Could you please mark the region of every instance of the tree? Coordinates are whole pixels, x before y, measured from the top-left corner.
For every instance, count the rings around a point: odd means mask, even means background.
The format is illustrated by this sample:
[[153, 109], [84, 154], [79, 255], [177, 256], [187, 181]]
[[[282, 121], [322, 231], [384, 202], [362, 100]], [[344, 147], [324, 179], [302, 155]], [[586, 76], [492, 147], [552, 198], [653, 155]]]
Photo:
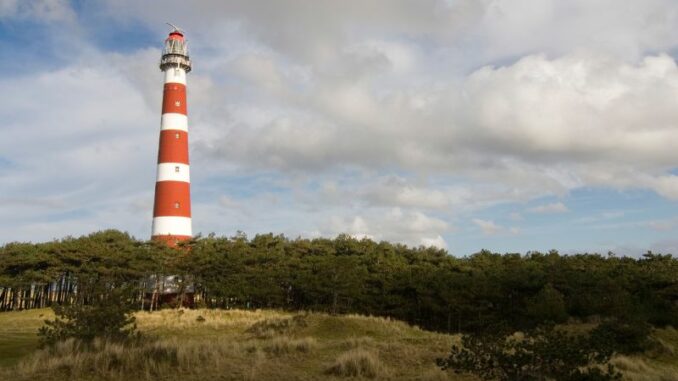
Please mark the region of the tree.
[[522, 337], [517, 335], [507, 336], [502, 334], [488, 335], [463, 335], [462, 346], [453, 345], [450, 355], [446, 358], [437, 360], [438, 365], [444, 370], [452, 370], [457, 373], [471, 373], [485, 380], [514, 381], [541, 381], [545, 380], [568, 381], [600, 381], [621, 379], [621, 374], [611, 365], [599, 367], [609, 360], [613, 352], [606, 346], [599, 346], [587, 336], [571, 336], [551, 326], [546, 326], [528, 332]]
[[69, 338], [73, 338], [86, 344], [91, 342], [96, 338], [102, 338], [117, 341], [122, 341], [137, 336], [135, 320], [132, 314], [136, 307], [134, 300], [136, 285], [130, 284], [110, 282], [97, 278], [91, 279], [79, 279], [78, 287], [85, 295], [86, 303], [66, 305], [56, 305], [52, 306], [57, 318], [53, 320], [46, 320], [45, 325], [39, 329], [40, 342], [42, 346], [51, 346], [58, 342]]
[[550, 321], [556, 323], [563, 323], [568, 317], [563, 295], [548, 282], [534, 297], [528, 299], [527, 304], [527, 314], [538, 323]]

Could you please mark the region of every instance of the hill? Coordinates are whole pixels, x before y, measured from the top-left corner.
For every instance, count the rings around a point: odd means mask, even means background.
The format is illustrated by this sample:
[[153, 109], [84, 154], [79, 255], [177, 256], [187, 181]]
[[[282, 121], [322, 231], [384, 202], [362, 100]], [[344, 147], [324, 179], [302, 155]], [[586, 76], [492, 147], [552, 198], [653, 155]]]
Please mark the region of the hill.
[[[49, 308], [0, 314], [0, 379], [25, 380], [90, 380], [95, 379], [118, 380], [146, 379], [181, 380], [303, 380], [361, 378], [401, 380], [474, 380], [474, 378], [441, 372], [434, 364], [436, 358], [444, 356], [452, 344], [460, 340], [457, 336], [429, 332], [399, 321], [356, 315], [335, 316], [321, 313], [289, 313], [272, 310], [167, 310], [137, 313], [137, 322], [141, 331], [155, 339], [127, 347], [98, 341], [91, 351], [79, 351], [73, 341], [60, 345], [52, 352], [37, 350], [37, 329], [44, 319], [53, 317]], [[678, 380], [678, 331], [670, 328], [656, 331], [654, 335], [663, 343], [661, 351], [646, 354], [642, 357], [616, 357], [613, 362], [625, 372], [627, 380]]]

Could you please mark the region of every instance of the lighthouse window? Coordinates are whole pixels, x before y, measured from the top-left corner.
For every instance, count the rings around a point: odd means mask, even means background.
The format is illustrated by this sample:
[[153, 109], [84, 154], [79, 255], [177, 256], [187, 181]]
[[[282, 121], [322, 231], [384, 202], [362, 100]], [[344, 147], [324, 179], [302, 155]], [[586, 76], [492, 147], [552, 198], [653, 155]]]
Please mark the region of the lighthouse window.
[[180, 134], [178, 133], [176, 133], [175, 136], [176, 139], [179, 139], [180, 138]]
[[176, 101], [175, 104], [176, 107], [178, 107], [182, 104], [181, 103], [180, 101]]
[[180, 207], [180, 203], [179, 202], [175, 202], [174, 206], [176, 210], [177, 209]]
[[179, 166], [175, 166], [175, 172], [178, 173], [180, 172], [180, 167]]

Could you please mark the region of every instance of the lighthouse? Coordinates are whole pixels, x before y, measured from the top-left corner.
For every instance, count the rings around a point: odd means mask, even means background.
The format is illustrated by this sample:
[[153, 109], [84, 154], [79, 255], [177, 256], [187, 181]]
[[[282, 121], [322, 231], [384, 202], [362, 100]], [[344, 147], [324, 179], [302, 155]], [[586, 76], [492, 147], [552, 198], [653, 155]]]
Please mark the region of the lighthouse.
[[186, 93], [186, 76], [191, 70], [191, 63], [183, 31], [170, 24], [173, 29], [165, 41], [159, 67], [164, 74], [164, 83], [155, 193], [152, 229], [152, 239], [164, 242], [171, 246], [176, 246], [178, 242], [190, 239], [192, 234], [188, 140], [188, 127]]

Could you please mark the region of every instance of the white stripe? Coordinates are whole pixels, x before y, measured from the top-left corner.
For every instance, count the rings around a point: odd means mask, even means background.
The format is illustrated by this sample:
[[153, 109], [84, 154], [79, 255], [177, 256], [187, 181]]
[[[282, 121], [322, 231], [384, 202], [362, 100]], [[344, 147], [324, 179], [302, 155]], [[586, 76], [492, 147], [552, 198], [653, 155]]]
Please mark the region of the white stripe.
[[191, 218], [187, 217], [165, 216], [167, 217], [153, 217], [152, 236], [163, 235], [175, 235], [192, 236]]
[[179, 181], [186, 182], [190, 183], [190, 169], [189, 165], [184, 164], [180, 163], [159, 163], [158, 165], [156, 181]]
[[168, 68], [165, 72], [165, 83], [178, 83], [186, 85], [186, 73], [184, 69], [178, 68]]
[[161, 115], [161, 130], [178, 130], [188, 132], [188, 123], [187, 116], [179, 113], [166, 113]]

